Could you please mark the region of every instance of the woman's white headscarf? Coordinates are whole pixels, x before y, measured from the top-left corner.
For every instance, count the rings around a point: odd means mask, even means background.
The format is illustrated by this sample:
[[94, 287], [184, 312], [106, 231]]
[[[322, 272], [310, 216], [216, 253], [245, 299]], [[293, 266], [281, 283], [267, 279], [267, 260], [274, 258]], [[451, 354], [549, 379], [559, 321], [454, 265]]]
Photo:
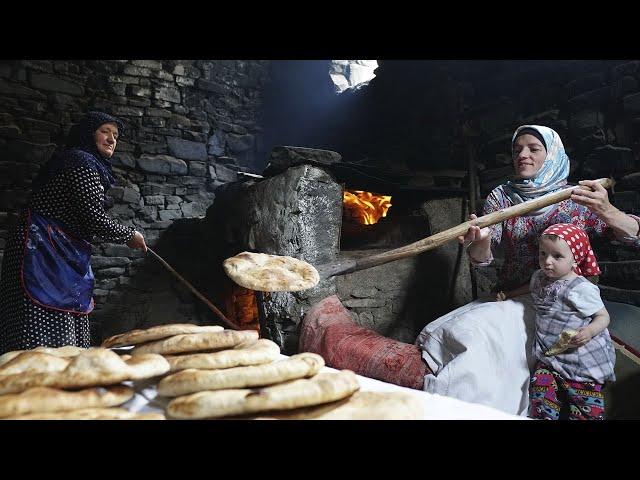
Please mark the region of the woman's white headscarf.
[[567, 179], [569, 172], [569, 159], [565, 152], [562, 142], [558, 134], [552, 129], [544, 126], [534, 125], [523, 125], [517, 128], [512, 138], [512, 149], [519, 132], [524, 129], [534, 129], [542, 136], [545, 142], [547, 154], [540, 169], [533, 178], [525, 179], [516, 179], [508, 181], [503, 187], [505, 192], [515, 204], [523, 202], [560, 189], [567, 184]]

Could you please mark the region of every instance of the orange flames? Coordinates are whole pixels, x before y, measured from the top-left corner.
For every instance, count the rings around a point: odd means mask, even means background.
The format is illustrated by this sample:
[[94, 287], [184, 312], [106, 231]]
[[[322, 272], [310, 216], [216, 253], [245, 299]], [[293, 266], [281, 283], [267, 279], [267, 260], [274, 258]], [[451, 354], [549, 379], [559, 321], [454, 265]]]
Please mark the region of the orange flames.
[[352, 219], [364, 225], [371, 225], [377, 223], [381, 217], [385, 217], [391, 205], [391, 196], [380, 195], [376, 195], [370, 192], [355, 190], [351, 191], [345, 190], [343, 196], [344, 213], [345, 217]]
[[257, 302], [254, 291], [235, 285], [227, 289], [226, 302], [226, 315], [232, 321], [245, 329], [251, 329], [260, 330], [259, 323], [259, 316]]

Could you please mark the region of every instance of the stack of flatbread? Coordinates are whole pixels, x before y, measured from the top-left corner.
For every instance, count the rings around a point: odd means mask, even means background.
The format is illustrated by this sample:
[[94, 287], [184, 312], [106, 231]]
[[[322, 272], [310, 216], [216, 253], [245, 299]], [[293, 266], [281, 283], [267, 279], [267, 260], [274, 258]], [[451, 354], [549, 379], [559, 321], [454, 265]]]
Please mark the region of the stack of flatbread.
[[244, 418], [340, 419], [375, 418], [423, 418], [422, 404], [412, 395], [367, 392], [357, 393], [360, 387], [354, 373], [347, 370], [336, 372], [321, 372], [325, 364], [322, 357], [313, 353], [302, 353], [288, 357], [283, 357], [277, 344], [267, 339], [260, 339], [257, 330], [227, 330], [220, 327], [202, 327], [175, 324], [128, 332], [103, 341], [103, 347], [134, 347], [129, 351], [133, 358], [151, 354], [161, 354], [170, 365], [170, 372], [157, 383], [157, 391], [168, 418], [177, 419]]
[[153, 378], [169, 371], [170, 365], [161, 355], [153, 354], [120, 356], [107, 348], [81, 348], [68, 346], [59, 348], [49, 348], [39, 347], [33, 350], [8, 352], [0, 357], [0, 419], [164, 419], [164, 415], [155, 413], [139, 414], [118, 407], [134, 397], [134, 390], [122, 382]]

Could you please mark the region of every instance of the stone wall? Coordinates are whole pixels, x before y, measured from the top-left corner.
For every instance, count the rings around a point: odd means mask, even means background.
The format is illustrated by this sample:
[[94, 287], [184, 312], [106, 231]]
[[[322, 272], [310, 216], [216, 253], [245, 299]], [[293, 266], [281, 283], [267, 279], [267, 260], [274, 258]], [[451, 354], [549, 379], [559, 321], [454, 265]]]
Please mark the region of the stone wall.
[[[261, 106], [264, 87], [268, 78], [268, 61], [234, 60], [116, 60], [85, 61], [26, 60], [0, 62], [0, 254], [4, 249], [8, 227], [28, 198], [32, 179], [56, 146], [62, 144], [70, 127], [88, 110], [101, 110], [120, 117], [127, 127], [113, 158], [118, 184], [110, 193], [115, 200], [112, 216], [142, 232], [150, 246], [160, 248], [173, 259], [171, 248], [189, 248], [183, 241], [196, 235], [198, 226], [192, 219], [202, 218], [213, 199], [216, 187], [237, 179], [238, 171], [254, 169], [262, 140]], [[100, 324], [109, 325], [117, 315], [120, 326], [132, 327], [171, 321], [208, 322], [209, 317], [198, 314], [192, 298], [147, 258], [125, 246], [96, 242], [94, 249], [93, 265], [96, 277], [95, 299], [98, 307], [91, 318], [95, 335], [101, 336]], [[157, 244], [163, 235], [168, 235], [165, 248]], [[176, 233], [172, 239], [168, 230], [172, 225]]]

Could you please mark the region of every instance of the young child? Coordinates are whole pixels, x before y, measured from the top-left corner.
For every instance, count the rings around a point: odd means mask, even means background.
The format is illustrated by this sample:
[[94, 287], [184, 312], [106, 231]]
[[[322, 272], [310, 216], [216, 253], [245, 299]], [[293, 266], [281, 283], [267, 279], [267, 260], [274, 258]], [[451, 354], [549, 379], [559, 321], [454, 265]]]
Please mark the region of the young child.
[[[507, 293], [500, 292], [496, 300], [502, 300], [531, 291], [536, 311], [535, 335], [533, 353], [537, 361], [530, 383], [530, 401], [529, 414], [531, 418], [556, 420], [562, 418], [581, 420], [604, 419], [604, 398], [601, 390], [606, 381], [614, 381], [615, 353], [607, 327], [609, 323], [609, 315], [601, 299], [598, 287], [582, 276], [598, 275], [600, 272], [587, 235], [582, 229], [570, 224], [555, 224], [544, 230], [539, 241], [539, 260], [540, 270], [535, 271], [528, 285]], [[558, 342], [563, 343], [560, 334], [568, 330], [578, 331], [568, 343], [568, 349], [556, 354]]]

